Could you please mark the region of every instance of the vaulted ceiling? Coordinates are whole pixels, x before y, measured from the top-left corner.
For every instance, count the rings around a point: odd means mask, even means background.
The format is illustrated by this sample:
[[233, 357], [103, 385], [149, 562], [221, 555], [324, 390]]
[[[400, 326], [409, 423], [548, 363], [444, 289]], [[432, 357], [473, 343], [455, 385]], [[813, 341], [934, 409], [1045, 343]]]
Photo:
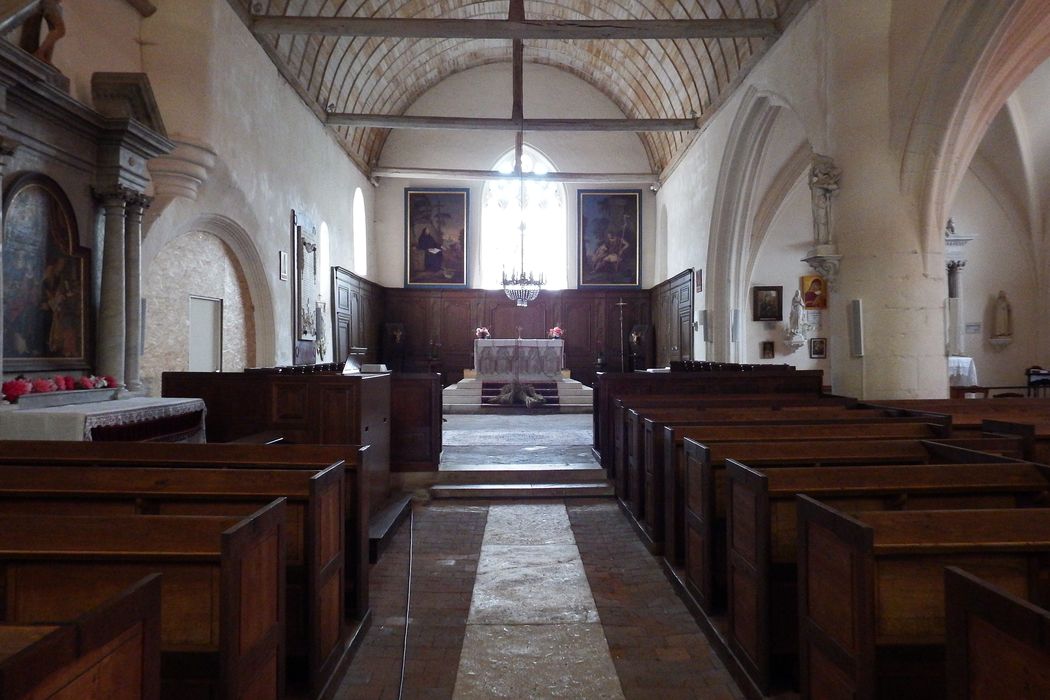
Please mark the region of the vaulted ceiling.
[[[654, 172], [659, 173], [692, 138], [698, 125], [725, 98], [757, 57], [768, 47], [807, 0], [570, 0], [564, 1], [524, 0], [524, 22], [507, 22], [512, 2], [501, 0], [229, 0], [291, 85], [323, 121], [335, 129], [348, 154], [368, 172], [377, 165], [390, 129], [351, 119], [335, 120], [333, 115], [400, 116], [427, 90], [454, 73], [485, 64], [512, 61], [512, 39], [523, 39], [523, 61], [554, 66], [582, 78], [607, 95], [634, 124], [619, 126], [639, 132]], [[367, 23], [362, 20], [446, 20], [432, 31], [427, 23]], [[666, 120], [690, 120], [686, 129]], [[512, 116], [509, 85], [507, 117]], [[472, 117], [465, 103], [463, 117]]]

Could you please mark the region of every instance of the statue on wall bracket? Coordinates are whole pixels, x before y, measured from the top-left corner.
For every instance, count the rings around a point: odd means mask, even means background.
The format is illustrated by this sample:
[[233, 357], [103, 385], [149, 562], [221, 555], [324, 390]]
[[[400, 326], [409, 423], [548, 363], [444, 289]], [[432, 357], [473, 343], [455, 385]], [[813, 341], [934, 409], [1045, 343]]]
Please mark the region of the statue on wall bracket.
[[814, 153], [809, 176], [814, 226], [814, 247], [803, 260], [821, 275], [827, 282], [829, 286], [833, 285], [837, 277], [841, 257], [832, 238], [832, 200], [840, 187], [841, 171], [830, 157]]

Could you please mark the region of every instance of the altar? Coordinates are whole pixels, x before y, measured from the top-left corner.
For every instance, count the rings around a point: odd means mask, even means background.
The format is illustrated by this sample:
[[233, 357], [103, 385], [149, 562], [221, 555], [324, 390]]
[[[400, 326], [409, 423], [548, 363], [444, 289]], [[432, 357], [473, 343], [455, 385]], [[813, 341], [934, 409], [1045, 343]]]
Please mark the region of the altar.
[[479, 381], [498, 382], [553, 382], [561, 378], [564, 365], [564, 341], [560, 339], [475, 339], [474, 344], [474, 353], [476, 377]]
[[206, 442], [205, 425], [206, 406], [202, 400], [195, 398], [163, 398], [133, 397], [124, 399], [29, 409], [13, 406], [0, 411], [0, 439], [8, 440], [131, 441], [151, 440], [202, 443]]

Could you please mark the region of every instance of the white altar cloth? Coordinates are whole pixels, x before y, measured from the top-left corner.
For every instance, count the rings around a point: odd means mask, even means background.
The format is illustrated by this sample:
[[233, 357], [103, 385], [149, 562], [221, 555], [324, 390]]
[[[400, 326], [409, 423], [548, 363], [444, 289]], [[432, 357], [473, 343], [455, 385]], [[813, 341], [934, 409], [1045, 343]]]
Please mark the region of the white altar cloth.
[[20, 409], [16, 406], [0, 411], [0, 439], [21, 440], [51, 440], [92, 441], [92, 430], [99, 427], [121, 426], [177, 416], [199, 411], [201, 415], [199, 429], [186, 441], [206, 443], [204, 426], [205, 404], [200, 398], [164, 398], [134, 397], [123, 399], [32, 409]]
[[474, 347], [475, 367], [478, 381], [498, 381], [509, 382], [515, 379], [526, 382], [549, 381], [556, 381], [561, 378], [561, 371], [564, 366], [564, 341], [560, 339], [476, 339]]
[[973, 358], [964, 356], [949, 356], [948, 360], [949, 376], [949, 382], [950, 386], [974, 386], [978, 385], [978, 380], [976, 368]]

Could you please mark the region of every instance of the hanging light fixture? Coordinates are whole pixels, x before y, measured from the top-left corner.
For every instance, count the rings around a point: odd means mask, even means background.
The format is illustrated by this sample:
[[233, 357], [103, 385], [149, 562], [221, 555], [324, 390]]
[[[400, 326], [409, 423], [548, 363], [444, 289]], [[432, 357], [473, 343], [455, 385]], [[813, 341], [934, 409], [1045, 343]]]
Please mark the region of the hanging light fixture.
[[519, 131], [517, 138], [515, 160], [515, 170], [519, 179], [519, 236], [520, 268], [513, 269], [509, 277], [504, 268], [502, 272], [502, 286], [508, 299], [514, 300], [519, 307], [527, 307], [528, 302], [536, 300], [541, 289], [546, 283], [545, 274], [534, 275], [531, 271], [526, 272], [524, 248], [525, 240], [525, 193], [524, 176], [522, 164], [523, 158], [523, 133]]

